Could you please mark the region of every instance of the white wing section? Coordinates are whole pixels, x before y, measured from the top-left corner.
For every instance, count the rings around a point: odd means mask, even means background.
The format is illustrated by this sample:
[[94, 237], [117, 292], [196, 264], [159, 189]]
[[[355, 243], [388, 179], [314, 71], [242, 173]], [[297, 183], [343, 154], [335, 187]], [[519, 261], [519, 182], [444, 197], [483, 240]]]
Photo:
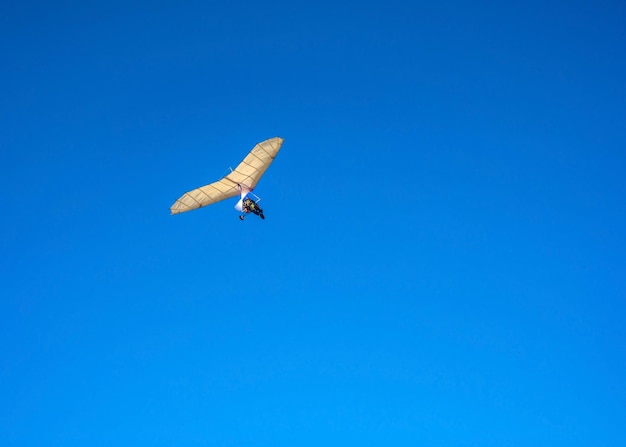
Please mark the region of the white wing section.
[[218, 181], [193, 190], [186, 193], [175, 202], [170, 209], [172, 214], [176, 214], [206, 206], [253, 190], [264, 173], [275, 158], [283, 143], [283, 138], [274, 137], [257, 144], [236, 168], [230, 173]]

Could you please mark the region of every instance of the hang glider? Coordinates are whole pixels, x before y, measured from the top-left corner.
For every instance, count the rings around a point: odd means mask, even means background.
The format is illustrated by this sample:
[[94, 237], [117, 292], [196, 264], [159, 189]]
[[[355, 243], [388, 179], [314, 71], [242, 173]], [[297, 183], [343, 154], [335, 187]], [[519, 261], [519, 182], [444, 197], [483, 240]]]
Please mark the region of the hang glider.
[[172, 215], [200, 208], [239, 195], [240, 199], [235, 208], [246, 215], [249, 211], [244, 202], [244, 199], [251, 200], [247, 196], [253, 191], [260, 179], [276, 156], [284, 141], [282, 137], [274, 137], [258, 143], [234, 170], [220, 180], [190, 191], [181, 196], [170, 208]]

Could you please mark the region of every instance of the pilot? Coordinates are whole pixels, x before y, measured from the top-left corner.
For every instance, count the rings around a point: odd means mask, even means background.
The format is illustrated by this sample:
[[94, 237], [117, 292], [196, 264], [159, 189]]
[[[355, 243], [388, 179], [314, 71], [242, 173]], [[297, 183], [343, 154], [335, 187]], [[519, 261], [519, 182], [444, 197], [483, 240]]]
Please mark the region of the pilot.
[[243, 208], [246, 213], [253, 211], [255, 207], [255, 204], [250, 198], [246, 197], [243, 202]]

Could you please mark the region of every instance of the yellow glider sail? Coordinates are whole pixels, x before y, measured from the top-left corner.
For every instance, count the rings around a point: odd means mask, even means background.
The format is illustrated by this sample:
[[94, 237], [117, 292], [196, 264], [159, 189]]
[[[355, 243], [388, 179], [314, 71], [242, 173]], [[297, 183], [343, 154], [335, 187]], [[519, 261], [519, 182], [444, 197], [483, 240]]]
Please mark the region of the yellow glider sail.
[[186, 193], [177, 200], [170, 209], [172, 214], [177, 214], [209, 205], [253, 190], [262, 176], [276, 156], [284, 141], [282, 137], [274, 137], [257, 144], [236, 168], [229, 174], [217, 181], [193, 190]]

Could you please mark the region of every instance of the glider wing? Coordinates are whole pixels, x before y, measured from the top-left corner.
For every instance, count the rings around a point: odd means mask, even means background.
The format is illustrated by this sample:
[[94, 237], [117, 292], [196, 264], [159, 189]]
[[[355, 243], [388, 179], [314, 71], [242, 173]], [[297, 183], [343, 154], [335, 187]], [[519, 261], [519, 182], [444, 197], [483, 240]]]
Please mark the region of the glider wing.
[[253, 190], [262, 176], [274, 159], [281, 147], [284, 140], [279, 137], [274, 137], [257, 144], [236, 168], [230, 173], [218, 181], [193, 190], [186, 193], [177, 200], [170, 209], [172, 214], [177, 214], [202, 207], [239, 195], [244, 195]]

